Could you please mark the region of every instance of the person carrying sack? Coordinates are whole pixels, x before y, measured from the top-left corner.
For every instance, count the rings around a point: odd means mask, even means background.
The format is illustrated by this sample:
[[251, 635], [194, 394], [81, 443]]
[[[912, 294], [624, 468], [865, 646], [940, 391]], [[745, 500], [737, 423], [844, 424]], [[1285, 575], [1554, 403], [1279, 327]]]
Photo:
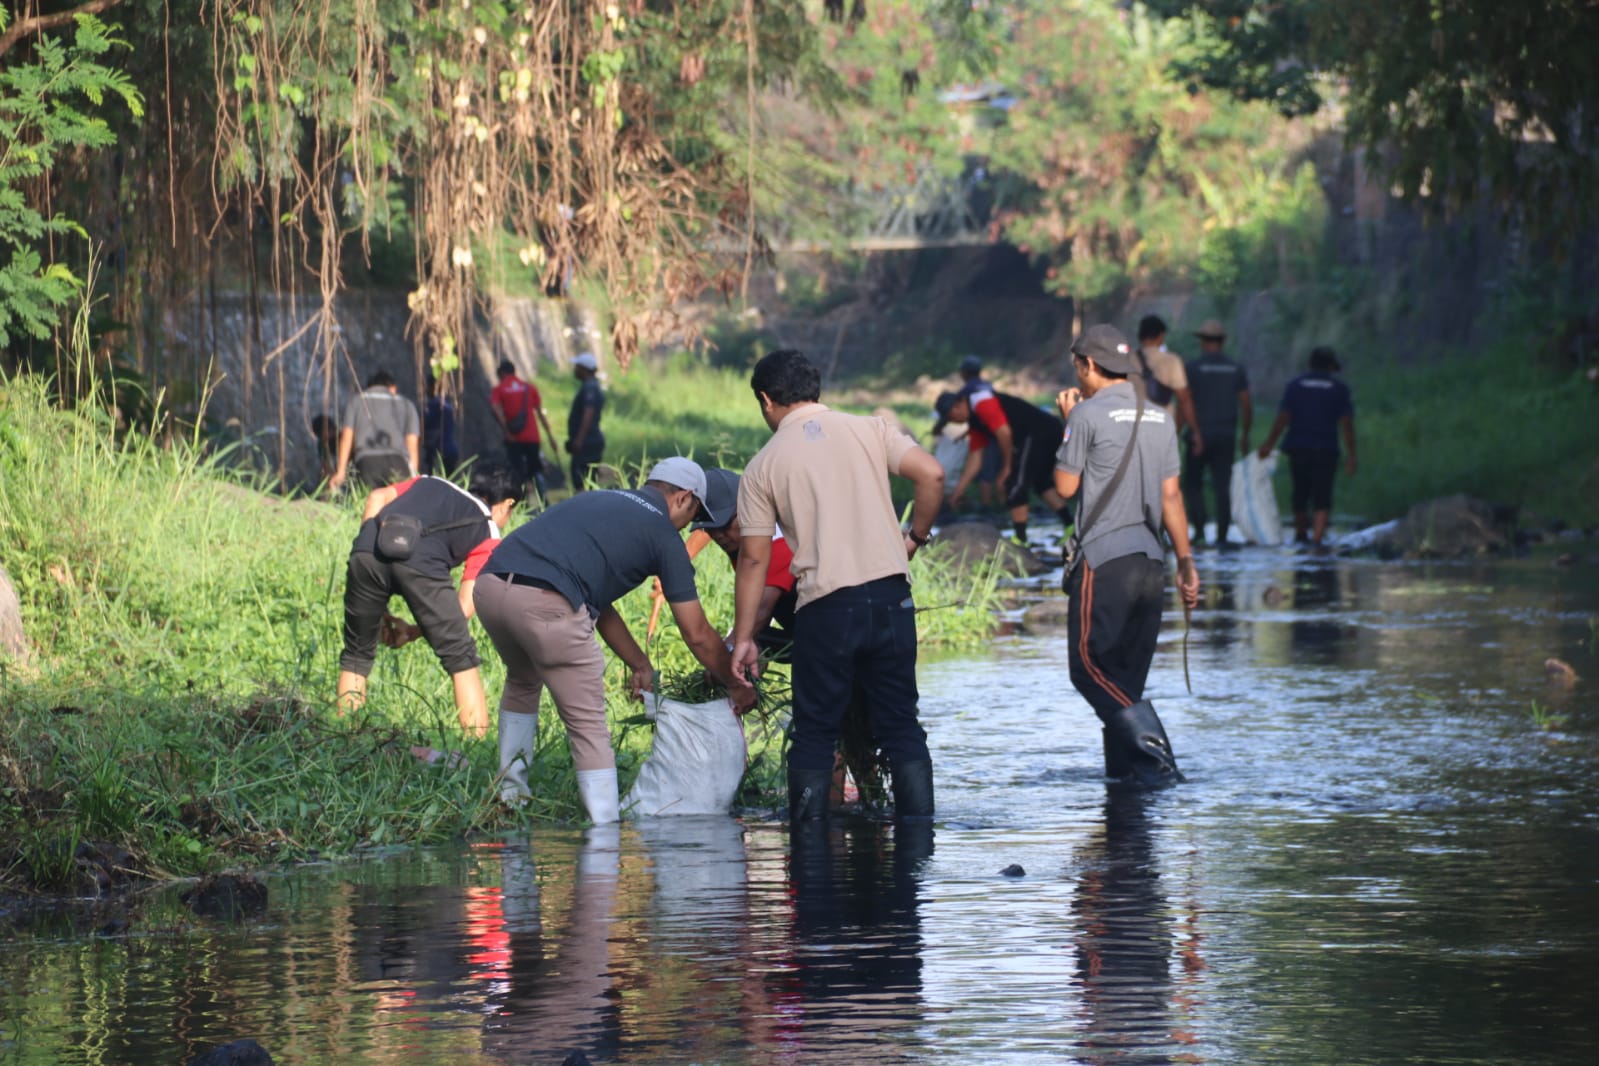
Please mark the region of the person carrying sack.
[[1138, 365], [1128, 340], [1112, 325], [1095, 325], [1077, 337], [1070, 349], [1080, 388], [1063, 389], [1056, 401], [1067, 427], [1057, 458], [1055, 484], [1062, 498], [1078, 496], [1078, 523], [1063, 582], [1071, 601], [1068, 619], [1070, 677], [1102, 722], [1107, 777], [1145, 787], [1159, 787], [1184, 780], [1159, 717], [1143, 693], [1158, 636], [1164, 597], [1165, 564], [1159, 530], [1164, 525], [1178, 559], [1178, 590], [1187, 608], [1198, 603], [1200, 583], [1191, 553], [1173, 420], [1163, 408], [1148, 404], [1137, 385]]

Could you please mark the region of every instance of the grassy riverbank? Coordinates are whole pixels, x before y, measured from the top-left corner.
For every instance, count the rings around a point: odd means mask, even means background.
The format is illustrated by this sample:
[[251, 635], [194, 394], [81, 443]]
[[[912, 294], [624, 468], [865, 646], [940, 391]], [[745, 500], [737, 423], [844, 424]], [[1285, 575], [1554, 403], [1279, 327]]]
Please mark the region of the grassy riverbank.
[[[565, 735], [548, 704], [541, 723], [534, 803], [515, 815], [494, 802], [495, 743], [466, 740], [456, 728], [449, 684], [424, 642], [380, 653], [366, 709], [341, 718], [330, 703], [339, 646], [344, 561], [358, 520], [358, 506], [268, 496], [241, 484], [189, 440], [159, 447], [140, 437], [114, 438], [108, 416], [89, 406], [69, 414], [49, 407], [41, 382], [26, 378], [0, 382], [0, 559], [18, 589], [34, 662], [0, 666], [0, 886], [80, 891], [108, 864], [89, 861], [84, 844], [124, 849], [139, 876], [180, 876], [246, 863], [350, 853], [363, 847], [436, 841], [508, 827], [523, 818], [579, 818]], [[920, 632], [929, 646], [968, 647], [987, 639], [992, 578], [967, 580], [920, 560], [915, 575], [924, 613]], [[624, 790], [649, 750], [650, 732], [612, 664], [610, 699]], [[780, 714], [748, 727], [752, 760], [746, 800], [776, 803], [782, 743]], [[732, 573], [717, 551], [698, 560], [702, 596], [713, 623], [725, 627], [732, 618]], [[714, 426], [683, 422], [668, 388], [638, 393], [639, 421], [698, 440], [714, 437]], [[687, 675], [693, 662], [667, 619], [650, 652], [667, 677]], [[650, 602], [643, 588], [618, 603], [634, 632], [642, 634]], [[476, 623], [491, 701], [504, 680], [497, 657]], [[425, 764], [411, 754], [414, 746], [460, 753], [456, 765]], [[677, 451], [677, 440], [640, 436], [640, 453]], [[751, 442], [765, 436], [744, 385], [739, 408], [752, 414]], [[680, 402], [705, 394], [702, 380], [686, 387]], [[614, 410], [630, 411], [625, 389]]]
[[[1370, 368], [1347, 377], [1354, 392], [1359, 468], [1354, 478], [1339, 477], [1335, 502], [1339, 511], [1375, 522], [1402, 515], [1414, 502], [1464, 492], [1498, 504], [1519, 505], [1525, 522], [1544, 523], [1556, 518], [1575, 526], [1599, 525], [1599, 451], [1595, 447], [1594, 421], [1599, 409], [1599, 385], [1570, 363], [1541, 361], [1513, 345], [1500, 345], [1484, 353], [1414, 366]], [[1275, 398], [1257, 421], [1267, 425], [1275, 410]]]

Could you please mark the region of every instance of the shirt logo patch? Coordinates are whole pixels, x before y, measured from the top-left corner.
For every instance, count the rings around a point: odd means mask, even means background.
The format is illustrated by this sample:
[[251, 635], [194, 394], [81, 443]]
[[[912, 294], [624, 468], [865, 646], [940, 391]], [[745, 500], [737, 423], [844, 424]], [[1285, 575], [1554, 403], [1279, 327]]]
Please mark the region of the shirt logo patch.
[[803, 424], [802, 431], [807, 441], [820, 441], [823, 437], [823, 433], [822, 428], [819, 422], [812, 420]]

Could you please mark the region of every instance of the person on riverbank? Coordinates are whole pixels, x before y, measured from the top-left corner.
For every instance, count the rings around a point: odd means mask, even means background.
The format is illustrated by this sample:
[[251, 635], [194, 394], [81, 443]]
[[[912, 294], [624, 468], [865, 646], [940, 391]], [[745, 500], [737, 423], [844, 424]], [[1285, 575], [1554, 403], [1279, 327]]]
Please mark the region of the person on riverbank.
[[1112, 325], [1095, 325], [1074, 340], [1070, 350], [1079, 386], [1061, 391], [1056, 400], [1067, 427], [1057, 458], [1055, 484], [1062, 498], [1079, 497], [1075, 562], [1067, 573], [1069, 670], [1072, 682], [1101, 719], [1107, 776], [1151, 788], [1183, 780], [1159, 717], [1142, 695], [1158, 638], [1164, 595], [1165, 565], [1160, 530], [1163, 525], [1177, 557], [1177, 585], [1185, 608], [1197, 605], [1200, 583], [1191, 551], [1179, 478], [1180, 468], [1173, 420], [1162, 407], [1147, 403], [1128, 376], [1141, 373], [1130, 344]]
[[1286, 431], [1282, 449], [1289, 457], [1296, 542], [1322, 548], [1329, 521], [1334, 483], [1340, 454], [1339, 437], [1343, 438], [1345, 475], [1353, 476], [1357, 468], [1352, 401], [1349, 387], [1334, 376], [1342, 369], [1335, 351], [1329, 347], [1316, 347], [1311, 354], [1308, 372], [1292, 380], [1286, 387], [1275, 420], [1258, 454], [1263, 461]]
[[430, 474], [448, 476], [456, 470], [460, 461], [454, 401], [445, 393], [442, 382], [429, 373], [425, 380], [427, 394], [422, 414], [422, 470]]
[[[343, 638], [337, 694], [341, 708], [352, 709], [363, 704], [379, 638], [398, 648], [418, 636], [425, 638], [452, 679], [456, 709], [463, 729], [477, 737], [487, 732], [488, 716], [476, 643], [469, 629], [475, 583], [516, 503], [522, 499], [522, 487], [507, 466], [489, 463], [475, 468], [466, 490], [445, 479], [425, 475], [373, 490], [367, 497], [362, 523], [347, 561]], [[388, 616], [388, 603], [396, 593], [403, 598], [417, 622], [412, 626]], [[453, 586], [450, 574], [458, 567], [464, 568], [459, 591]]]
[[395, 379], [387, 371], [379, 370], [369, 377], [365, 389], [346, 405], [340, 427], [336, 468], [327, 484], [336, 492], [347, 482], [352, 463], [363, 484], [374, 488], [387, 486], [414, 476], [420, 467], [420, 415], [414, 402], [398, 395]]
[[1207, 515], [1204, 483], [1208, 472], [1216, 504], [1216, 545], [1226, 546], [1231, 522], [1231, 471], [1235, 458], [1248, 454], [1252, 417], [1252, 407], [1246, 370], [1224, 354], [1225, 328], [1217, 319], [1209, 319], [1195, 333], [1201, 344], [1201, 357], [1186, 364], [1196, 419], [1187, 435], [1187, 462], [1183, 477], [1188, 509], [1195, 527], [1195, 541], [1204, 544]]
[[501, 428], [505, 450], [512, 469], [536, 489], [541, 501], [547, 499], [546, 483], [543, 472], [541, 425], [548, 440], [554, 445], [556, 438], [548, 420], [539, 391], [533, 383], [519, 378], [514, 364], [509, 359], [501, 361], [497, 368], [498, 382], [491, 392], [490, 409]]
[[570, 456], [571, 489], [575, 494], [586, 490], [590, 469], [602, 460], [605, 440], [600, 423], [606, 398], [597, 378], [598, 362], [592, 353], [584, 352], [573, 358], [572, 367], [580, 386], [573, 398], [568, 418], [566, 449]]
[[1016, 542], [1026, 546], [1031, 495], [1035, 494], [1061, 518], [1064, 528], [1073, 525], [1069, 505], [1054, 491], [1054, 456], [1063, 438], [1064, 426], [1058, 418], [1013, 395], [996, 392], [984, 384], [967, 392], [941, 394], [935, 405], [940, 417], [949, 422], [968, 425], [968, 457], [947, 502], [953, 510], [988, 452], [997, 451], [1000, 455], [1001, 501], [1009, 510]]
[[[799, 351], [784, 349], [765, 355], [752, 371], [751, 386], [772, 436], [746, 467], [739, 489], [740, 545], [737, 567], [733, 663], [739, 677], [751, 678], [760, 658], [756, 626], [770, 565], [772, 537], [780, 525], [793, 551], [798, 592], [794, 622], [791, 744], [788, 756], [788, 803], [791, 822], [815, 821], [826, 816], [835, 756], [850, 695], [858, 679], [869, 705], [873, 733], [889, 765], [896, 817], [930, 819], [934, 809], [932, 762], [918, 717], [915, 610], [908, 579], [908, 559], [925, 543], [943, 498], [944, 472], [938, 461], [883, 419], [837, 413], [819, 402], [820, 373]], [[889, 475], [907, 477], [915, 487], [909, 529], [902, 532], [890, 490]]]
[[562, 501], [506, 538], [489, 559], [474, 592], [481, 621], [506, 665], [507, 676], [499, 707], [499, 758], [502, 800], [515, 804], [529, 797], [528, 774], [534, 759], [540, 696], [546, 686], [567, 732], [582, 805], [596, 825], [618, 820], [619, 798], [615, 759], [606, 718], [604, 656], [594, 638], [596, 633], [630, 670], [630, 693], [636, 697], [653, 688], [653, 667], [612, 602], [651, 576], [659, 577], [686, 646], [717, 681], [727, 687], [734, 711], [741, 713], [756, 702], [754, 687], [734, 676], [727, 646], [707, 621], [698, 597], [695, 574], [679, 532], [703, 513], [706, 490], [705, 472], [693, 461], [677, 456], [655, 464], [640, 488], [586, 493]]
[[[982, 451], [982, 459], [975, 476], [980, 506], [985, 514], [994, 507], [996, 490], [999, 484], [1002, 461], [1001, 451], [997, 448], [987, 448]], [[973, 353], [962, 358], [957, 370], [963, 384], [955, 392], [964, 394], [988, 386], [982, 377], [983, 365], [981, 358]], [[940, 412], [931, 431], [931, 435], [935, 446], [949, 421]], [[968, 449], [972, 443], [968, 437]]]
[[1181, 357], [1166, 349], [1167, 324], [1156, 315], [1146, 315], [1141, 319], [1138, 329], [1138, 354], [1149, 400], [1164, 407], [1176, 420], [1175, 424], [1179, 434], [1187, 431], [1195, 454], [1202, 454], [1204, 449], [1203, 435], [1199, 428], [1185, 364]]

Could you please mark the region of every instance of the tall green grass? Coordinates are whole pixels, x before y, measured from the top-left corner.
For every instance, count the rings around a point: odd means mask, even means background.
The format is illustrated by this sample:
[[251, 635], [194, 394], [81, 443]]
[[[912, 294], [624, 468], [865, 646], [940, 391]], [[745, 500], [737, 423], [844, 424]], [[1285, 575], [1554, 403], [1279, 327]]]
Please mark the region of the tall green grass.
[[1506, 343], [1479, 355], [1455, 357], [1427, 365], [1390, 366], [1365, 370], [1349, 381], [1354, 394], [1359, 467], [1354, 478], [1339, 474], [1335, 497], [1336, 510], [1372, 523], [1400, 516], [1415, 502], [1464, 492], [1495, 503], [1519, 505], [1530, 518], [1590, 526], [1599, 522], [1599, 453], [1594, 426], [1599, 409], [1599, 386], [1571, 365], [1551, 366]]
[[[208, 454], [197, 441], [121, 431], [93, 401], [69, 411], [53, 407], [44, 381], [0, 378], [0, 560], [17, 588], [35, 661], [0, 669], [0, 885], [70, 888], [85, 878], [74, 849], [90, 840], [127, 848], [152, 875], [185, 875], [243, 862], [347, 854], [364, 847], [434, 841], [508, 826], [518, 819], [580, 817], [566, 734], [547, 702], [541, 719], [531, 805], [515, 814], [495, 803], [496, 744], [464, 738], [456, 726], [450, 683], [424, 642], [380, 651], [364, 709], [341, 717], [331, 701], [340, 644], [345, 559], [359, 520], [359, 500], [336, 504], [264, 494], [229, 471], [227, 454]], [[726, 413], [729, 432], [744, 433], [736, 466], [767, 436], [746, 385], [727, 378], [719, 399], [691, 374], [689, 382], [621, 391], [614, 405], [618, 447], [637, 447], [640, 459], [683, 449], [678, 435], [704, 442]], [[924, 606], [923, 639], [934, 646], [975, 646], [989, 633], [994, 577], [986, 572], [968, 580], [920, 559], [913, 567]], [[651, 748], [651, 729], [623, 690], [625, 673], [613, 662], [606, 689], [624, 790]], [[784, 742], [782, 705], [772, 717], [747, 722], [752, 763], [744, 800], [776, 803]], [[702, 597], [712, 623], [725, 629], [733, 619], [732, 569], [713, 549], [698, 559]], [[662, 674], [681, 677], [698, 668], [667, 616], [649, 651]], [[643, 586], [617, 603], [633, 631], [642, 637], [651, 602]], [[491, 701], [503, 685], [503, 666], [475, 621]], [[412, 757], [413, 746], [452, 751], [458, 758], [429, 766]], [[698, 401], [714, 414], [687, 428], [685, 410]]]

